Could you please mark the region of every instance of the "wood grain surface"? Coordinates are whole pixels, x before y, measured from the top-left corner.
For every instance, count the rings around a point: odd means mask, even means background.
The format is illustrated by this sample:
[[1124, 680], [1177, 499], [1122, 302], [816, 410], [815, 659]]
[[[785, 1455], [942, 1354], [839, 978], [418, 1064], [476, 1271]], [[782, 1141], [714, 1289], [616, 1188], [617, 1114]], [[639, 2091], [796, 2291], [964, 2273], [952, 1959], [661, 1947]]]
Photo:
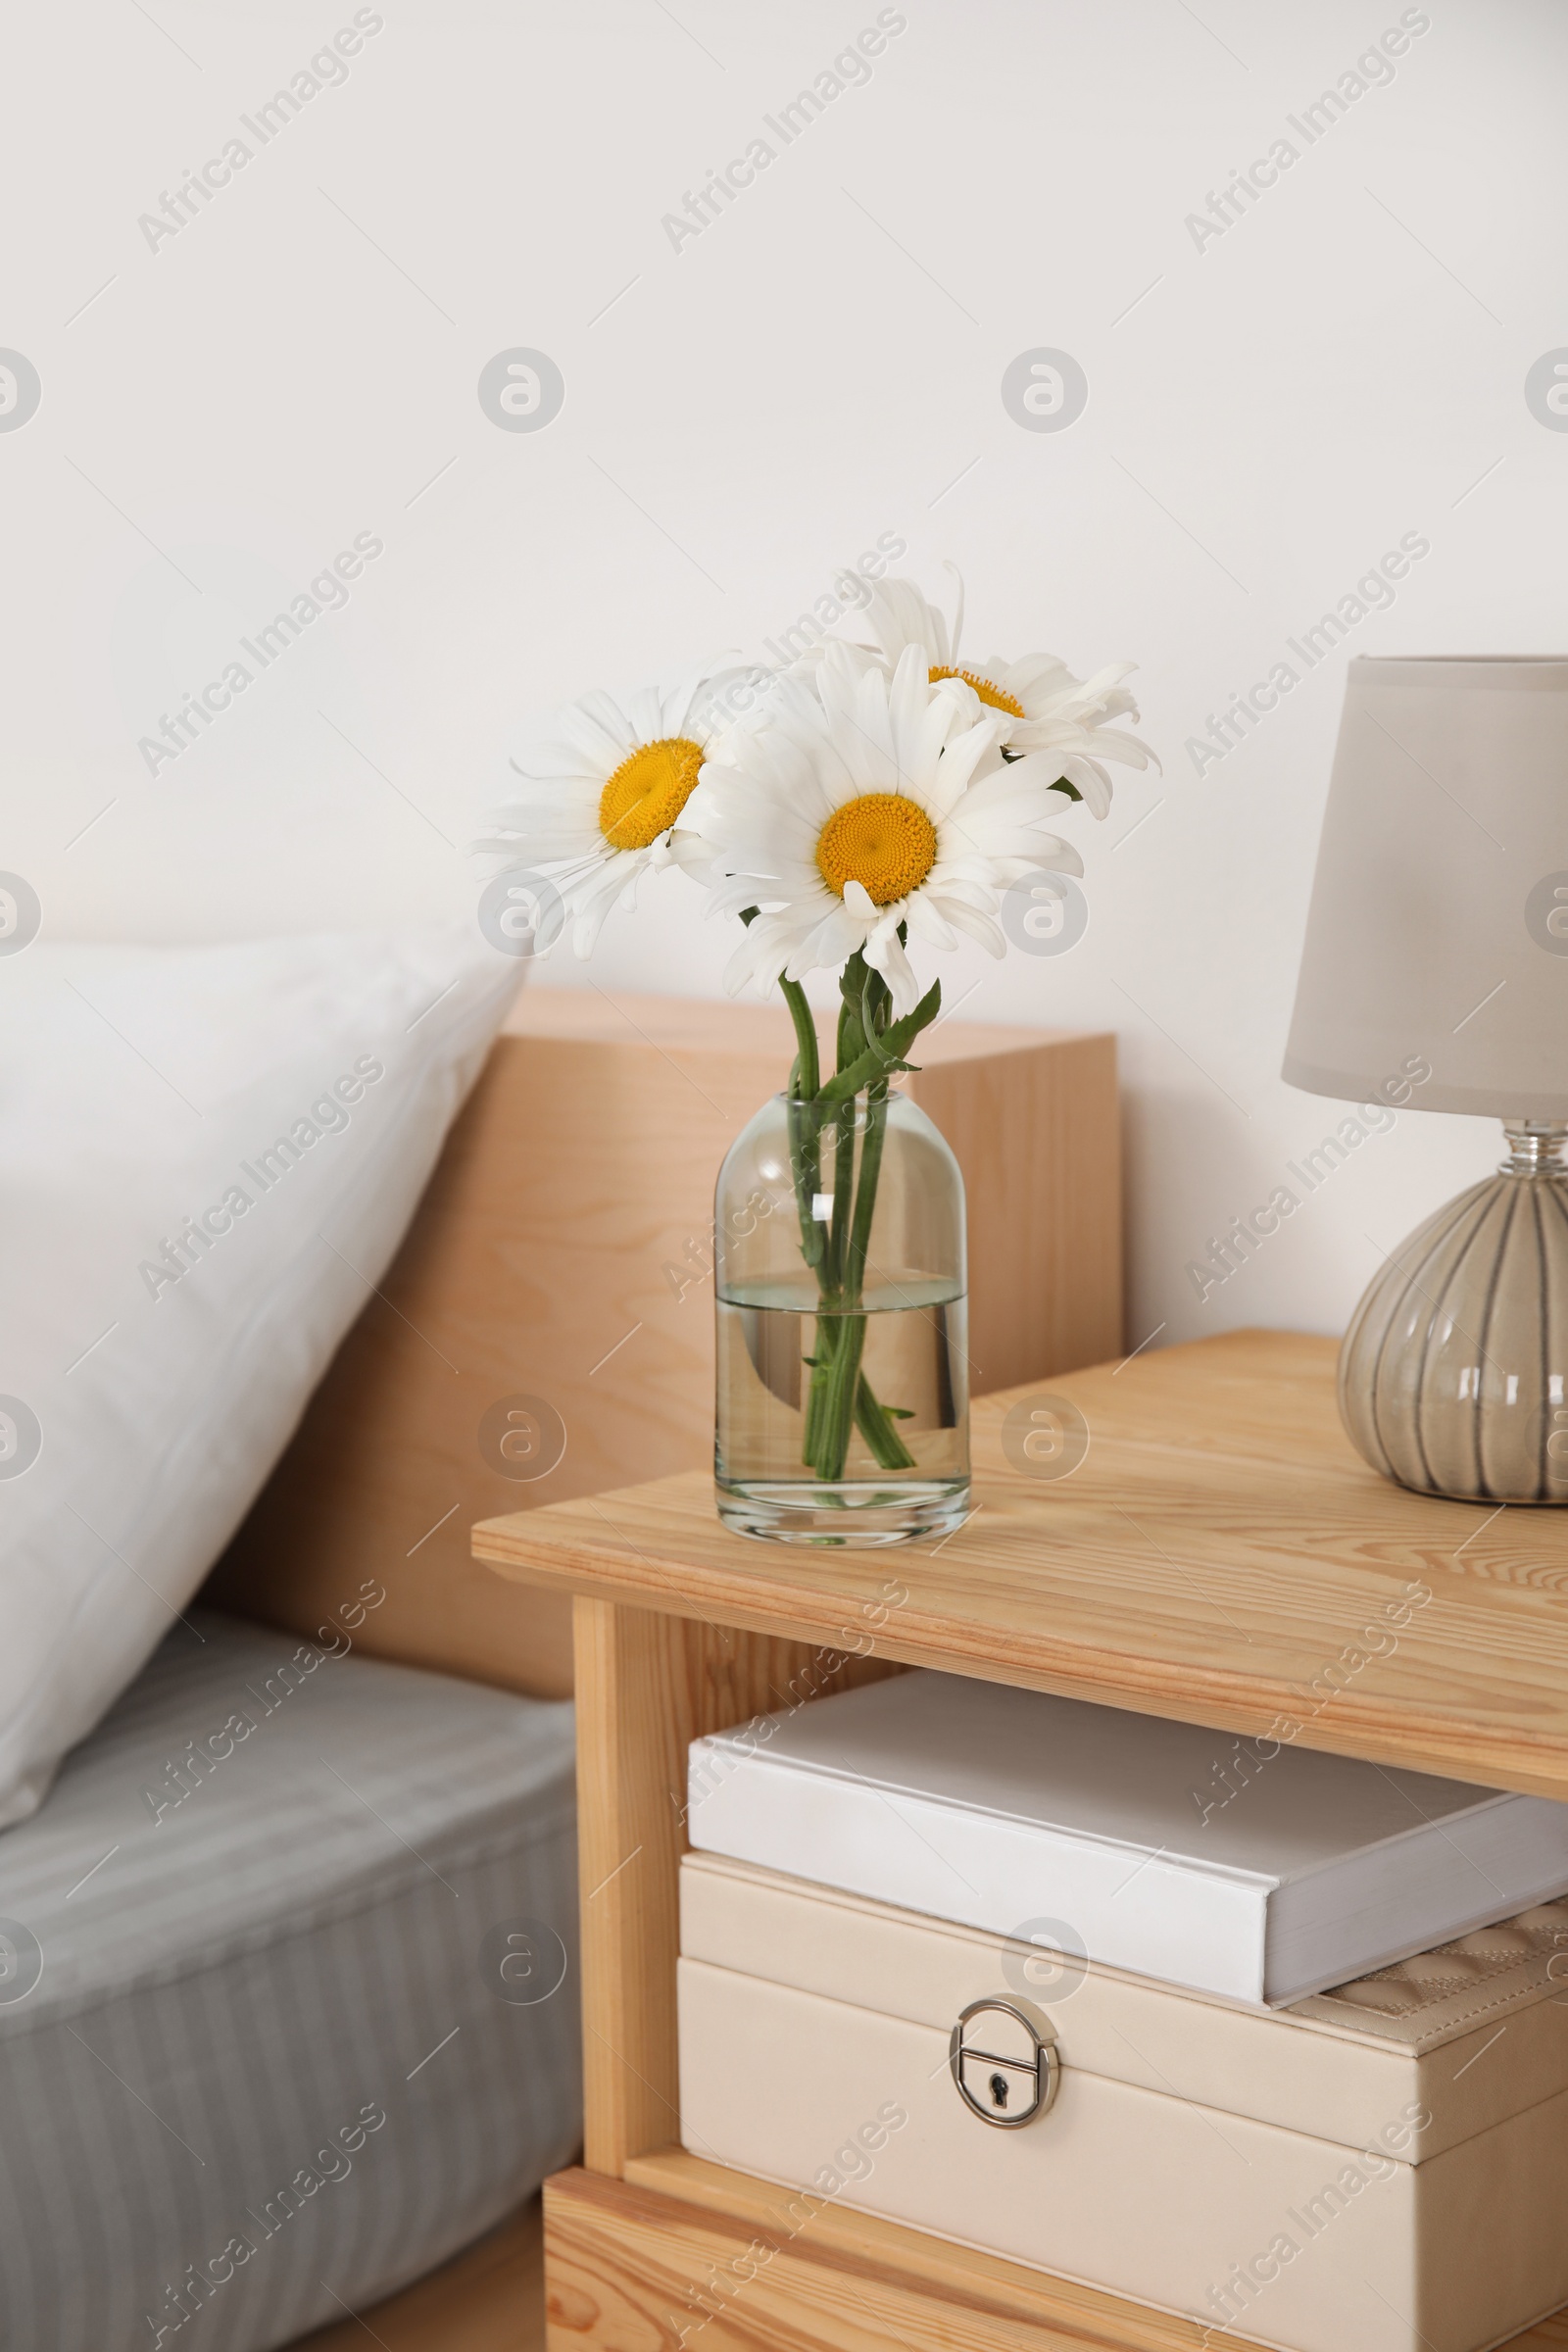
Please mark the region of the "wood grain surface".
[[[713, 1180], [732, 1138], [787, 1075], [794, 1037], [784, 1008], [608, 995], [593, 985], [571, 990], [525, 989], [448, 1142], [404, 1244], [328, 1370], [296, 1436], [203, 1594], [208, 1601], [313, 1636], [371, 1582], [386, 1594], [354, 1635], [366, 1651], [547, 1695], [570, 1690], [570, 1612], [556, 1593], [509, 1594], [468, 1557], [467, 1529], [475, 1518], [588, 1495], [710, 1460], [713, 1417], [711, 1234]], [[970, 1349], [978, 1385], [996, 1386], [1092, 1361], [1121, 1344], [1119, 1140], [1113, 1037], [944, 1023], [921, 1042], [924, 1070], [907, 1082], [947, 1133], [967, 1177], [971, 1238]], [[513, 1481], [479, 1448], [486, 1409], [513, 1396], [541, 1396], [565, 1427], [565, 1455], [536, 1481]]]
[[[1512, 1788], [1568, 1798], [1568, 1514], [1546, 1508], [1496, 1508], [1418, 1496], [1378, 1477], [1351, 1449], [1337, 1421], [1332, 1341], [1253, 1331], [1172, 1348], [981, 1401], [975, 1406], [976, 1512], [956, 1536], [896, 1551], [770, 1545], [729, 1535], [715, 1521], [710, 1480], [696, 1474], [476, 1528], [474, 1550], [506, 1576], [777, 1636], [828, 1641], [897, 1563], [910, 1595], [875, 1636], [875, 1654]], [[1025, 1474], [1010, 1463], [1004, 1440], [1011, 1411], [1014, 1452], [1043, 1393], [1058, 1421], [1080, 1415], [1089, 1451], [1070, 1476]]]
[[[790, 2212], [790, 2192], [672, 2150], [639, 2162], [625, 2182], [579, 2171], [559, 2176], [545, 2187], [549, 2352], [670, 2352], [700, 2332], [706, 2352], [1251, 2352], [1251, 2340], [866, 2216], [828, 2206], [803, 2226]], [[1512, 2340], [1504, 2352], [1564, 2352], [1568, 2328], [1561, 2313]]]

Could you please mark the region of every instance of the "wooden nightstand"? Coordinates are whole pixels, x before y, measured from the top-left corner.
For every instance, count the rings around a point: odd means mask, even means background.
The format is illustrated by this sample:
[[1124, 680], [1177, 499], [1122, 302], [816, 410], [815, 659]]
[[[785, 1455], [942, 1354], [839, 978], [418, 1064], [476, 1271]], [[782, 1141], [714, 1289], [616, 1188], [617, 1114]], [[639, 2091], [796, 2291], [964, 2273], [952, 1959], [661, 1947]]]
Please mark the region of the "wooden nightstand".
[[[1348, 1447], [1334, 1410], [1334, 1343], [1287, 1334], [1241, 1333], [1053, 1381], [1089, 1424], [1089, 1455], [1069, 1479], [1030, 1478], [1006, 1467], [1000, 1435], [1008, 1407], [1044, 1385], [981, 1398], [974, 1408], [977, 1514], [944, 1543], [888, 1551], [766, 1546], [727, 1535], [714, 1520], [710, 1483], [697, 1473], [478, 1525], [473, 1549], [502, 1574], [574, 1593], [587, 2101], [585, 2164], [546, 2187], [551, 2352], [660, 2352], [702, 2335], [706, 2352], [985, 2352], [1028, 2345], [1122, 2352], [1188, 2352], [1244, 2340], [836, 2206], [799, 2230], [785, 2216], [787, 2193], [679, 2149], [674, 1962], [688, 1740], [791, 1700], [917, 1664], [1262, 1736], [1290, 1717], [1303, 1744], [1568, 1800], [1568, 1515], [1422, 1498], [1379, 1480]], [[1392, 1653], [1345, 1664], [1369, 1611], [1414, 1585], [1426, 1593]], [[1515, 2339], [1513, 2352], [1568, 2348], [1567, 2312]]]

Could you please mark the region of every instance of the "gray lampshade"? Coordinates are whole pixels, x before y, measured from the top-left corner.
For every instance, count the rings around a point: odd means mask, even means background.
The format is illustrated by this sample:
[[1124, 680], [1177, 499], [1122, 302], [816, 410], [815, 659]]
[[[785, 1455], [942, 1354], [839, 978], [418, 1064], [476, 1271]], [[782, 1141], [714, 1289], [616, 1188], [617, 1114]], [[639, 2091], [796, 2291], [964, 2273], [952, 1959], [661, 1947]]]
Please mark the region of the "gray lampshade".
[[1390, 1083], [1413, 1061], [1432, 1070], [1408, 1095], [1409, 1107], [1542, 1121], [1568, 1121], [1568, 658], [1353, 659], [1350, 662], [1283, 1077], [1301, 1089], [1354, 1102], [1390, 1098]]

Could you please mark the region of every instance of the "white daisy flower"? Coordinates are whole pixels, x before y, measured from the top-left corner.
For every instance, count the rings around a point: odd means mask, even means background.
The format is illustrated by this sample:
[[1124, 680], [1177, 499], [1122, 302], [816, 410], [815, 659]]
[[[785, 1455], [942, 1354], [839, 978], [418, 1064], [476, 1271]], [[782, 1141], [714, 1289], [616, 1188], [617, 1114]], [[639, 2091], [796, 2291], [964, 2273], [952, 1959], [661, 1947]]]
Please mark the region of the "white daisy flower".
[[[875, 648], [852, 647], [851, 653], [891, 672], [906, 650], [915, 647], [924, 655], [931, 684], [948, 683], [978, 716], [995, 715], [1001, 727], [999, 742], [1010, 758], [1031, 761], [1031, 773], [1047, 784], [1065, 782], [1102, 819], [1111, 804], [1112, 782], [1102, 762], [1106, 758], [1142, 768], [1158, 760], [1136, 736], [1110, 728], [1106, 722], [1124, 715], [1139, 718], [1135, 699], [1120, 683], [1137, 664], [1111, 663], [1084, 682], [1056, 657], [1039, 652], [1012, 662], [999, 656], [983, 662], [960, 663], [958, 648], [963, 612], [962, 582], [951, 633], [946, 617], [909, 580], [890, 579], [877, 584], [862, 612], [877, 641]], [[801, 669], [813, 670], [825, 648], [804, 656]]]
[[751, 983], [765, 992], [782, 976], [797, 981], [812, 968], [839, 969], [858, 949], [888, 982], [898, 1014], [913, 1009], [919, 992], [898, 933], [906, 924], [909, 942], [951, 950], [964, 934], [1001, 956], [1006, 944], [995, 916], [999, 892], [1041, 866], [1081, 874], [1077, 851], [1040, 827], [1054, 809], [1046, 787], [1025, 761], [1001, 762], [995, 714], [973, 720], [956, 696], [931, 689], [923, 647], [906, 647], [889, 675], [835, 644], [817, 665], [815, 694], [799, 683], [777, 697], [765, 727], [732, 734], [705, 773], [684, 821], [710, 858], [714, 912], [761, 906], [725, 973], [731, 994]]
[[589, 956], [609, 910], [646, 870], [671, 862], [671, 838], [710, 753], [731, 728], [750, 724], [765, 691], [760, 672], [709, 663], [667, 691], [645, 687], [622, 704], [598, 689], [558, 714], [559, 741], [543, 746], [525, 770], [513, 760], [525, 785], [517, 801], [487, 811], [483, 821], [494, 830], [469, 845], [473, 852], [544, 869], [573, 920], [572, 945], [579, 957]]

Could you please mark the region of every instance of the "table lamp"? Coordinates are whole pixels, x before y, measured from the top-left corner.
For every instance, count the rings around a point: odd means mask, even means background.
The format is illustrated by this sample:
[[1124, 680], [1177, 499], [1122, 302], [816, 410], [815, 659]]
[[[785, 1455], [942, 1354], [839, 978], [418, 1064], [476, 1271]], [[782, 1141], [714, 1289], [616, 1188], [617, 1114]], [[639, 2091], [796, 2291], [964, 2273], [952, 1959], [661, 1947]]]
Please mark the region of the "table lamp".
[[1469, 657], [1452, 659], [1355, 659], [1350, 662], [1283, 1076], [1297, 1088], [1353, 1102], [1497, 1116], [1509, 1148], [1500, 1169], [1431, 1215], [1386, 1259], [1359, 1302], [1340, 1351], [1338, 1396], [1349, 1438], [1375, 1469], [1416, 1491], [1457, 1498], [1539, 1504], [1568, 1501], [1568, 659]]

